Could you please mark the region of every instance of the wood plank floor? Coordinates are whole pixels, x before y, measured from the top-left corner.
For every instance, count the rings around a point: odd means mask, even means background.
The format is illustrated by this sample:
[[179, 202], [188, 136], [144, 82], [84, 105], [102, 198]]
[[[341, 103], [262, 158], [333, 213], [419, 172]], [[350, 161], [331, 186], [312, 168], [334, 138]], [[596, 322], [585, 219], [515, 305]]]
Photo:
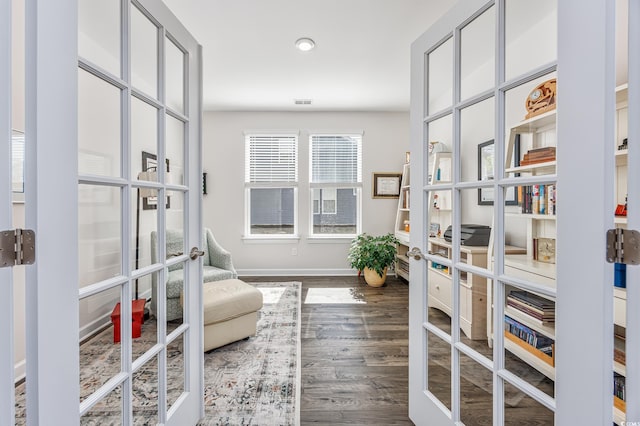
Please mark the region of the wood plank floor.
[[[377, 289], [368, 286], [361, 277], [262, 277], [258, 278], [247, 278], [246, 281], [280, 281], [295, 280], [303, 282], [301, 339], [302, 354], [301, 424], [366, 425], [413, 425], [408, 416], [408, 286], [406, 282], [389, 276], [385, 286]], [[355, 298], [367, 302], [360, 304], [304, 304], [309, 289], [344, 288], [351, 289]]]
[[[361, 277], [242, 277], [246, 282], [269, 281], [299, 281], [303, 282], [301, 338], [302, 348], [301, 425], [413, 425], [408, 416], [408, 284], [400, 279], [388, 277], [385, 286], [380, 288], [369, 287]], [[491, 425], [493, 416], [492, 374], [465, 356], [461, 356], [461, 415], [465, 425]], [[508, 384], [505, 388], [505, 425], [553, 425], [553, 413]], [[450, 347], [433, 341], [433, 356], [429, 361], [430, 370], [429, 389], [449, 407], [451, 399], [450, 376], [451, 357]], [[331, 304], [312, 304], [304, 303], [310, 289], [348, 289], [354, 299], [367, 303]], [[507, 369], [535, 378], [533, 384], [548, 395], [553, 395], [553, 383], [507, 353]], [[450, 321], [446, 315], [430, 308], [429, 319], [445, 330]], [[468, 341], [464, 341], [480, 353], [491, 354], [485, 341]]]

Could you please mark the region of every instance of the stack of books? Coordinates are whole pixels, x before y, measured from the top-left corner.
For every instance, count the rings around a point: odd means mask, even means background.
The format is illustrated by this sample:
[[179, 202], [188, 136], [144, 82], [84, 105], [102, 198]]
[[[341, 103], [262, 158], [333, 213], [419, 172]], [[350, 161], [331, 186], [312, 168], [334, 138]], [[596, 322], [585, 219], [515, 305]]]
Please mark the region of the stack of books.
[[535, 322], [541, 325], [550, 325], [555, 323], [555, 303], [552, 301], [526, 291], [519, 291], [511, 291], [508, 295], [506, 301], [508, 306], [520, 312], [525, 314]]
[[626, 379], [625, 377], [614, 372], [614, 396], [615, 396], [622, 401], [626, 401], [626, 396], [625, 385]]
[[544, 147], [530, 150], [525, 154], [520, 162], [521, 167], [522, 166], [543, 163], [557, 160], [556, 159], [556, 147]]

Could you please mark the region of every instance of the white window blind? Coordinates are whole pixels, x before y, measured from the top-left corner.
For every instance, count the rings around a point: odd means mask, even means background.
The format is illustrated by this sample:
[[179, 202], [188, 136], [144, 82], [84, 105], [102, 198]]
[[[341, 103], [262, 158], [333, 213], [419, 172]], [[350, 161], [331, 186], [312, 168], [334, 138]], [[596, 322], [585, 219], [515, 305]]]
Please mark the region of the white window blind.
[[247, 135], [245, 141], [246, 158], [245, 177], [245, 183], [292, 183], [297, 182], [298, 175], [297, 162], [297, 135]]
[[362, 164], [361, 157], [362, 137], [359, 135], [311, 135], [311, 183], [361, 183], [362, 179]]

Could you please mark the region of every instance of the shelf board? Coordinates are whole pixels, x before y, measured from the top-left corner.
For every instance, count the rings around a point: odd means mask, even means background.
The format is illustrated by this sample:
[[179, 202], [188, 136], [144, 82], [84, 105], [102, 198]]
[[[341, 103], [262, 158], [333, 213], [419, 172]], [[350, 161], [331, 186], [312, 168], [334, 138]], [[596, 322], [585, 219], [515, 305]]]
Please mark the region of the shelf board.
[[621, 216], [615, 216], [614, 219], [614, 223], [617, 224], [627, 224], [628, 222], [628, 221], [627, 217]]
[[409, 238], [410, 234], [408, 232], [400, 230], [396, 230], [395, 233], [395, 237], [399, 240], [401, 244], [409, 246]]
[[624, 422], [626, 418], [625, 413], [620, 410], [616, 407], [614, 405], [613, 410], [613, 415], [615, 424], [620, 425]]
[[512, 127], [511, 126], [511, 131], [517, 133], [530, 133], [542, 128], [550, 126], [556, 124], [556, 111], [555, 109], [544, 113], [525, 120]]
[[615, 152], [615, 158], [616, 166], [620, 166], [627, 165], [628, 161], [628, 149], [624, 149], [626, 150], [619, 150]]
[[[508, 333], [505, 334], [504, 345], [505, 349], [509, 351], [524, 361], [549, 378], [555, 381], [555, 368], [547, 362], [541, 359], [514, 341], [507, 338]], [[527, 345], [523, 341], [522, 345]], [[514, 340], [518, 338], [514, 336]]]
[[555, 327], [548, 325], [542, 325], [527, 315], [510, 306], [505, 306], [504, 313], [510, 317], [533, 330], [538, 332], [542, 334], [555, 340]]
[[398, 210], [403, 211], [409, 212], [411, 210], [407, 208], [401, 208]]
[[621, 299], [626, 300], [627, 297], [625, 296], [627, 295], [626, 288], [615, 287], [614, 285], [614, 297]]
[[551, 170], [555, 170], [557, 162], [556, 160], [546, 162], [527, 165], [507, 168], [504, 173], [521, 173], [525, 172], [541, 171], [546, 169]]
[[557, 220], [557, 216], [555, 215], [538, 214], [518, 213], [505, 213], [505, 216], [514, 217], [519, 217], [532, 219], [539, 220], [548, 220], [553, 221]]
[[626, 102], [628, 99], [628, 83], [625, 83], [615, 88], [616, 99], [616, 103]]
[[[547, 263], [534, 260], [529, 256], [525, 254], [507, 254], [505, 257], [505, 266], [507, 266], [527, 272], [531, 274], [539, 275], [541, 276], [555, 281], [556, 277], [556, 265], [554, 264]], [[533, 281], [539, 282], [534, 279]]]

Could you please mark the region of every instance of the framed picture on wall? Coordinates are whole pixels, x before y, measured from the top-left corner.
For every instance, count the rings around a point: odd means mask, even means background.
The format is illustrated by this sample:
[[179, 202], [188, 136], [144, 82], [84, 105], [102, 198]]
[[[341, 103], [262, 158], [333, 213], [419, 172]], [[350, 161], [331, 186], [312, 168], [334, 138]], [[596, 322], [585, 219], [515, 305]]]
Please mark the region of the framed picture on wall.
[[399, 198], [400, 190], [400, 186], [402, 174], [400, 173], [389, 173], [373, 172], [373, 193], [372, 198]]
[[[478, 171], [478, 180], [481, 181], [494, 180], [495, 160], [494, 140], [491, 140], [478, 145], [478, 163], [477, 167]], [[492, 188], [478, 188], [478, 205], [494, 205], [494, 189]], [[505, 205], [518, 205], [517, 192], [514, 187], [508, 187], [506, 192]]]
[[[142, 172], [153, 171], [157, 171], [157, 156], [154, 154], [142, 151]], [[148, 197], [142, 197], [143, 203], [143, 210], [148, 210], [157, 209], [157, 196], [150, 196]], [[170, 170], [169, 163], [170, 165], [169, 159], [165, 159], [166, 167], [166, 173], [168, 174]], [[166, 208], [169, 209], [170, 207], [170, 197], [166, 195]]]

